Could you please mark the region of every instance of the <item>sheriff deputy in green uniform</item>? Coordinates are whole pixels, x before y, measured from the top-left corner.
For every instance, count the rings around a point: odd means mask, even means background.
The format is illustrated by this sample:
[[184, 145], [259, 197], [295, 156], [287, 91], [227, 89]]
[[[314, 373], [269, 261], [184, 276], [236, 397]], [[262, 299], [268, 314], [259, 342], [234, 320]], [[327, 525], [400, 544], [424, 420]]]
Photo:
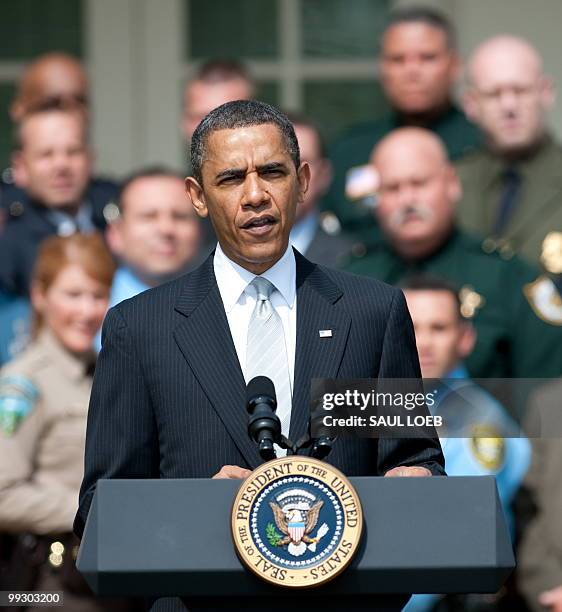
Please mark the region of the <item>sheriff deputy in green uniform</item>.
[[64, 591], [64, 609], [76, 612], [110, 612], [130, 609], [127, 601], [101, 601], [95, 598], [74, 566], [77, 545], [71, 532], [83, 471], [87, 413], [95, 355], [91, 346], [106, 313], [115, 264], [98, 234], [75, 234], [68, 237], [49, 237], [42, 243], [32, 279], [32, 297], [35, 337], [25, 351], [0, 371], [0, 532], [19, 535], [10, 568], [11, 582], [3, 587], [15, 590]]
[[551, 80], [543, 73], [542, 60], [536, 49], [523, 39], [502, 35], [490, 39], [477, 47], [470, 60], [468, 73], [469, 79], [465, 99], [465, 107], [468, 114], [481, 128], [486, 140], [485, 148], [459, 161], [457, 168], [463, 187], [463, 196], [459, 204], [458, 212], [461, 226], [486, 236], [486, 249], [517, 253], [536, 265], [544, 249], [550, 247], [544, 241], [552, 232], [562, 239], [562, 149], [547, 129], [547, 112], [553, 102], [553, 86]]
[[336, 214], [345, 230], [360, 232], [375, 225], [369, 209], [374, 187], [372, 169], [368, 164], [373, 147], [392, 130], [402, 126], [420, 126], [432, 130], [441, 137], [451, 158], [456, 159], [477, 147], [481, 141], [479, 131], [452, 101], [452, 90], [459, 73], [459, 64], [454, 27], [444, 16], [432, 9], [414, 7], [399, 10], [393, 13], [381, 36], [381, 49], [379, 61], [379, 76], [384, 94], [390, 106], [390, 112], [378, 121], [360, 124], [354, 127], [332, 146], [331, 157], [334, 168], [334, 181], [324, 203], [324, 208]]
[[394, 284], [415, 273], [427, 273], [447, 279], [460, 289], [462, 315], [472, 320], [477, 332], [477, 344], [465, 363], [472, 377], [546, 377], [559, 375], [562, 370], [562, 305], [550, 302], [547, 308], [536, 287], [545, 281], [553, 285], [551, 281], [517, 257], [505, 258], [498, 252], [488, 253], [483, 248], [482, 241], [461, 231], [455, 226], [454, 209], [461, 192], [460, 183], [439, 139], [430, 132], [419, 128], [402, 128], [387, 136], [378, 146], [374, 155], [374, 162], [380, 177], [379, 197], [376, 212], [380, 228], [365, 256], [351, 260], [347, 268], [351, 272], [370, 276]]

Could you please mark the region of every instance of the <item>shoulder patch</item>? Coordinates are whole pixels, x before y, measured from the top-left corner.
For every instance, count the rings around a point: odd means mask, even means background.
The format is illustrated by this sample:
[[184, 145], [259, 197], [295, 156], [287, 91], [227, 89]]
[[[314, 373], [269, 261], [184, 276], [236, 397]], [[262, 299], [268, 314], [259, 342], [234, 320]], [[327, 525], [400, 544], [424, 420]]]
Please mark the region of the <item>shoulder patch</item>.
[[12, 375], [0, 378], [0, 431], [5, 435], [10, 436], [14, 434], [20, 425], [29, 415], [33, 411], [40, 393], [37, 388], [31, 380], [23, 376]]
[[496, 471], [501, 468], [505, 460], [505, 440], [498, 429], [492, 425], [486, 424], [476, 425], [472, 428], [472, 434], [470, 440], [470, 448], [473, 455], [477, 462], [487, 470]]
[[536, 280], [523, 286], [523, 291], [528, 301], [536, 315], [541, 319], [549, 324], [558, 326], [562, 325], [562, 299], [556, 287], [551, 279], [546, 276], [539, 276]]

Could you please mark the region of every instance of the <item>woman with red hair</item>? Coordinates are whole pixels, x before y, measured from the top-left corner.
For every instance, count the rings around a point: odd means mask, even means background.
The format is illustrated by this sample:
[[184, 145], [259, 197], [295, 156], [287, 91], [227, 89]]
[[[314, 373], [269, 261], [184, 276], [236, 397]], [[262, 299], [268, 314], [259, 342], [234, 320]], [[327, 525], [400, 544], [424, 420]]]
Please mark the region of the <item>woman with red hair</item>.
[[81, 611], [126, 610], [126, 602], [101, 602], [94, 598], [75, 568], [76, 542], [71, 534], [82, 476], [87, 414], [95, 356], [92, 344], [105, 316], [115, 265], [101, 237], [96, 234], [75, 234], [68, 237], [51, 237], [42, 243], [33, 274], [31, 293], [33, 312], [33, 340], [24, 352], [0, 371], [0, 532], [15, 534], [12, 555], [3, 579], [3, 589], [64, 591], [65, 609]]

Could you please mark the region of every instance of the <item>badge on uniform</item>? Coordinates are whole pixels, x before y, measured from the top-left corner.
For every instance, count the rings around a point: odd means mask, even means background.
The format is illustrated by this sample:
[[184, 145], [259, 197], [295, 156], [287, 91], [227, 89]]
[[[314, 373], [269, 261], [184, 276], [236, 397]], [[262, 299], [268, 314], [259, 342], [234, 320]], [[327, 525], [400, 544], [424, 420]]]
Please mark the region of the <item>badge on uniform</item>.
[[542, 249], [540, 259], [542, 264], [546, 270], [552, 274], [562, 274], [562, 232], [557, 232], [553, 231], [548, 233], [545, 237], [542, 244]]
[[492, 471], [496, 471], [500, 469], [504, 462], [505, 458], [505, 440], [500, 434], [499, 430], [495, 427], [491, 425], [475, 425], [472, 430], [472, 435], [470, 441], [470, 447], [473, 455], [477, 462], [486, 469]]
[[39, 395], [38, 391], [34, 384], [27, 378], [18, 376], [0, 378], [0, 432], [7, 436], [12, 436], [17, 430], [20, 425], [33, 410]]
[[524, 285], [523, 291], [535, 314], [541, 319], [549, 324], [558, 326], [562, 325], [562, 299], [553, 281], [546, 276], [539, 276], [534, 282]]

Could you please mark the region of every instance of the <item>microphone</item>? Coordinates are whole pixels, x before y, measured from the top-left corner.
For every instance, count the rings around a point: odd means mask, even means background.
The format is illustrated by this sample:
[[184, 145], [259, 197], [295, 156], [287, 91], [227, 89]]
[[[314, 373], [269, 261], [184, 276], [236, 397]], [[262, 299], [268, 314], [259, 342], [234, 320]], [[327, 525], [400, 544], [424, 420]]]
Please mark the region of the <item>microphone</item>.
[[280, 420], [276, 413], [277, 404], [274, 384], [270, 379], [264, 376], [257, 376], [249, 382], [246, 389], [247, 409], [250, 416], [248, 423], [248, 434], [259, 446], [259, 452], [264, 461], [268, 461], [276, 457], [274, 443], [281, 441], [281, 425]]

